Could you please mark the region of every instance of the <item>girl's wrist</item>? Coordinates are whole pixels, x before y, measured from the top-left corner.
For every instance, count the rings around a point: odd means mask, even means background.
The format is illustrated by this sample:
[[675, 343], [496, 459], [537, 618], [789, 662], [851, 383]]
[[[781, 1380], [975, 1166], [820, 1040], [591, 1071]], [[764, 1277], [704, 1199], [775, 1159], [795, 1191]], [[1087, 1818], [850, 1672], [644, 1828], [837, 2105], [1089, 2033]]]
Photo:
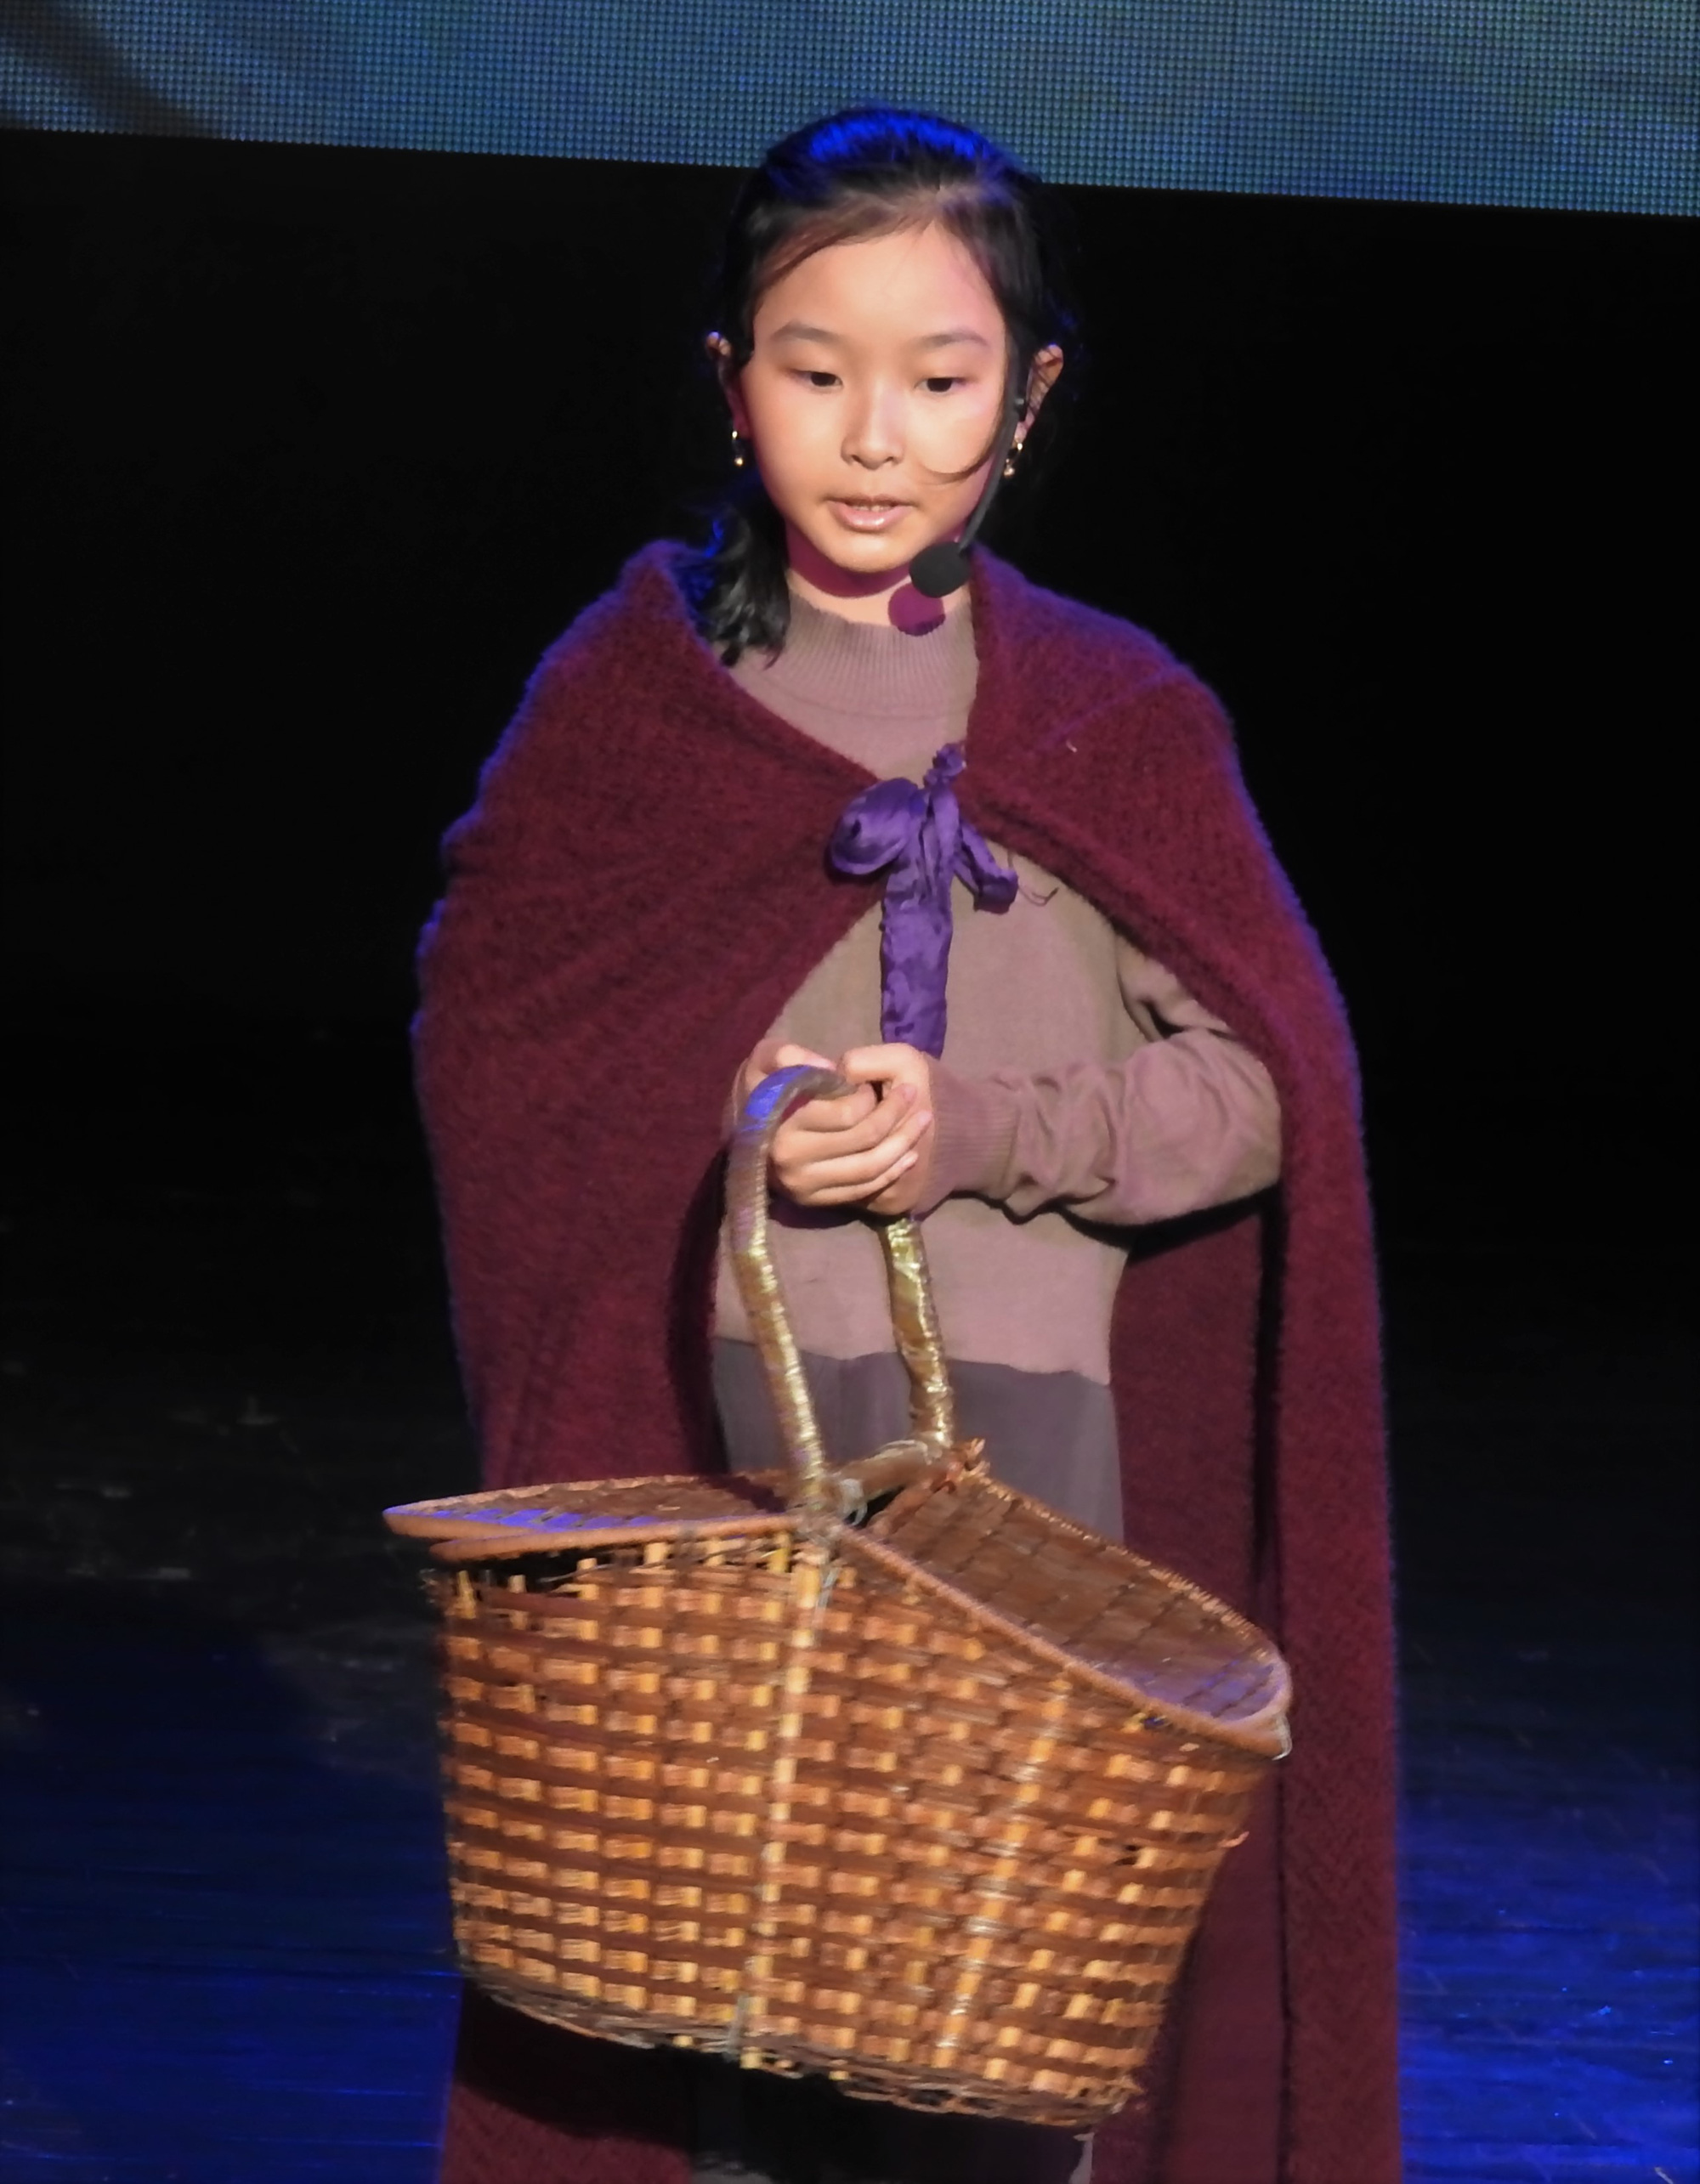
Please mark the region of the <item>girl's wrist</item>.
[[915, 1211], [925, 1214], [951, 1195], [996, 1196], [1000, 1181], [1006, 1172], [1016, 1128], [1017, 1103], [1014, 1093], [990, 1080], [964, 1078], [935, 1061], [932, 1069], [931, 1100], [933, 1119], [930, 1131], [925, 1185]]

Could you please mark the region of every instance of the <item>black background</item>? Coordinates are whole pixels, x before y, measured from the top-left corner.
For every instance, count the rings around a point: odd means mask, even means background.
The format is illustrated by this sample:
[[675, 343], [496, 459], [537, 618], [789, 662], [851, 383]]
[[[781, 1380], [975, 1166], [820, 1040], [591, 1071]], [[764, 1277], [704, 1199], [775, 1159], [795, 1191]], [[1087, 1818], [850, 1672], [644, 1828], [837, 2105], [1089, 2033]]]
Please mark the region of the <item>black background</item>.
[[[409, 1240], [368, 1265], [336, 1340], [396, 1344], [448, 1386], [448, 1349], [404, 1063], [411, 943], [435, 889], [435, 850], [548, 638], [720, 473], [723, 430], [696, 364], [706, 266], [734, 178], [719, 170], [17, 133], [4, 139], [10, 387], [8, 928], [23, 1167], [41, 1217], [147, 1173], [186, 1188], [384, 1193], [354, 1225]], [[1681, 224], [1606, 216], [1073, 190], [1092, 369], [1066, 458], [1012, 553], [1032, 575], [1148, 625], [1224, 695], [1256, 798], [1343, 984], [1364, 1056], [1373, 1164], [1394, 1291], [1411, 1268], [1408, 1342], [1434, 1315], [1515, 1331], [1531, 1360], [1668, 1326], [1687, 1243], [1675, 1197], [1688, 1160], [1681, 912], [1693, 704], [1683, 671], [1682, 303], [1693, 251]], [[1442, 1587], [1494, 1561], [1538, 1501], [1594, 1502], [1597, 1459], [1584, 1452], [1567, 1485], [1532, 1457], [1497, 1526], [1410, 1517], [1410, 1565]], [[304, 1343], [328, 1325], [256, 1270], [280, 1259], [262, 1225], [228, 1236], [201, 1281]], [[1615, 1582], [1665, 1547], [1675, 1474], [1664, 1461], [1637, 1482]], [[59, 1310], [100, 1289], [86, 1255], [58, 1282]], [[1461, 1491], [1493, 1491], [1472, 1457]]]
[[[7, 2139], [76, 2172], [298, 2177], [344, 2142], [386, 2176], [424, 2173], [452, 2035], [434, 1779], [431, 1649], [413, 1556], [379, 1524], [382, 1506], [474, 1484], [405, 1055], [412, 942], [436, 888], [435, 851], [544, 644], [725, 462], [723, 427], [694, 368], [702, 269], [731, 178], [709, 171], [123, 138], [3, 134], [6, 620], [8, 1310], [0, 1352], [0, 1717], [6, 1840]], [[1678, 323], [1693, 283], [1692, 231], [1643, 219], [1079, 190], [1092, 380], [1052, 488], [1008, 550], [1036, 576], [1152, 625], [1228, 700], [1255, 795], [1340, 977], [1361, 1041], [1386, 1289], [1402, 1647], [1406, 2086], [1413, 2175], [1684, 2173], [1692, 2025], [1693, 1429], [1687, 1321], [1691, 826], [1692, 389]]]

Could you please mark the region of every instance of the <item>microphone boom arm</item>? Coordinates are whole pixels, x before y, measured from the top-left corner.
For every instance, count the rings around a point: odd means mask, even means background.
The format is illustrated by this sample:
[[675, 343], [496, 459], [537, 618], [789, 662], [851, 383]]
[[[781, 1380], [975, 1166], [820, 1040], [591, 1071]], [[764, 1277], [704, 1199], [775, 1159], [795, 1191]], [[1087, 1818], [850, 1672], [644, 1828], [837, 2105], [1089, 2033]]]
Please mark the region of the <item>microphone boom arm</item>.
[[967, 583], [969, 575], [968, 554], [984, 522], [1001, 480], [1004, 467], [1028, 405], [1024, 393], [1012, 404], [1006, 421], [995, 444], [987, 482], [958, 539], [938, 541], [920, 552], [910, 564], [910, 580], [914, 589], [927, 597], [943, 598]]

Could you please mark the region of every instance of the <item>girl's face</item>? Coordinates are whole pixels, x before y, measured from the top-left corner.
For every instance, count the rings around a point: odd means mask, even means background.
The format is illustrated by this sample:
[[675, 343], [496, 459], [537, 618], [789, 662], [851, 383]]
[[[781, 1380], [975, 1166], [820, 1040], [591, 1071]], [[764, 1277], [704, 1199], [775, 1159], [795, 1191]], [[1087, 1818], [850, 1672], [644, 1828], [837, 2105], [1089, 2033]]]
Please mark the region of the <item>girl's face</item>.
[[[1007, 365], [1007, 331], [994, 297], [971, 254], [943, 225], [932, 223], [824, 247], [807, 257], [765, 292], [755, 315], [751, 359], [726, 385], [734, 426], [750, 442], [766, 491], [785, 521], [792, 580], [805, 595], [858, 619], [886, 619], [886, 602], [904, 584], [909, 563], [925, 546], [960, 532], [987, 480], [986, 450], [1000, 424]], [[1054, 348], [1038, 359], [1028, 398], [1035, 405], [1062, 365]]]

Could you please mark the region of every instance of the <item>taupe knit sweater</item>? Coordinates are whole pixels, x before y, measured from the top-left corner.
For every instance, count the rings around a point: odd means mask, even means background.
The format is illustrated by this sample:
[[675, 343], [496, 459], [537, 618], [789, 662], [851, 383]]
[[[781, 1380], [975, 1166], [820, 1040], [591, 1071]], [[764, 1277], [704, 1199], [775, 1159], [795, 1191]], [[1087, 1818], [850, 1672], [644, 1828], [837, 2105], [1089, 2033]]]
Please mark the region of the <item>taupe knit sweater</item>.
[[[935, 1121], [924, 1223], [942, 1327], [961, 1392], [998, 1468], [1028, 1490], [1111, 1530], [1119, 1524], [1115, 1428], [1108, 1396], [1110, 1314], [1125, 1257], [1118, 1228], [1173, 1217], [1250, 1195], [1273, 1183], [1279, 1170], [1279, 1111], [1267, 1071], [1159, 964], [1055, 877], [993, 844], [1022, 882], [1008, 911], [978, 914], [957, 883], [945, 1052], [933, 1075]], [[940, 745], [963, 737], [976, 679], [972, 620], [963, 607], [923, 636], [847, 620], [797, 601], [783, 652], [744, 655], [733, 674], [768, 709], [879, 777], [919, 779]], [[774, 1252], [795, 1327], [838, 1456], [901, 1429], [901, 1400], [876, 1239], [855, 1214], [779, 1207]], [[876, 902], [807, 978], [771, 1028], [830, 1057], [880, 1039], [880, 909]], [[729, 1349], [748, 1344], [749, 1326], [722, 1249], [716, 1312], [722, 1416], [734, 1463], [765, 1463], [774, 1455], [754, 1361]]]

